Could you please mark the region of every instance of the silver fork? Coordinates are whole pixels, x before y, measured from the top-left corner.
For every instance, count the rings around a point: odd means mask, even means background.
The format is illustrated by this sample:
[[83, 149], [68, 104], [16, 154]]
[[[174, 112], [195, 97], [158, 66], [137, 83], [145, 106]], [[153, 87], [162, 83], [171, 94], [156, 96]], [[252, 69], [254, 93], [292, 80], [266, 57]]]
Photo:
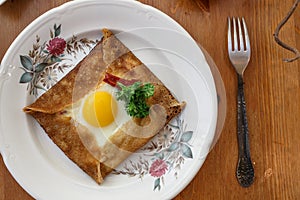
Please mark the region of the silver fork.
[[[246, 106], [244, 94], [243, 79], [243, 74], [249, 62], [251, 49], [250, 48], [250, 42], [244, 18], [242, 20], [233, 18], [232, 20], [228, 17], [228, 51], [230, 60], [236, 71], [238, 79], [237, 109], [237, 124], [238, 146], [238, 162], [236, 172], [237, 179], [241, 186], [246, 187], [250, 186], [254, 180], [254, 169], [251, 161], [249, 144], [248, 133], [248, 125], [246, 113]], [[233, 43], [232, 40], [232, 33], [231, 35], [232, 27], [233, 24]]]

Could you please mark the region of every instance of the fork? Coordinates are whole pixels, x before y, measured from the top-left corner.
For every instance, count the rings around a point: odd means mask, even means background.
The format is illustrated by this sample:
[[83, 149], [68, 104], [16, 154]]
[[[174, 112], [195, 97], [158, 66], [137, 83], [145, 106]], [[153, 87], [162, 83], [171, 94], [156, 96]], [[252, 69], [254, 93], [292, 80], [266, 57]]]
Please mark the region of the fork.
[[[241, 186], [245, 187], [249, 187], [253, 183], [254, 179], [254, 169], [251, 161], [248, 134], [248, 125], [246, 113], [246, 104], [244, 94], [244, 87], [243, 74], [249, 62], [250, 58], [251, 51], [250, 46], [250, 41], [247, 30], [246, 23], [243, 17], [242, 20], [233, 18], [232, 21], [228, 16], [228, 48], [229, 58], [236, 71], [238, 79], [237, 109], [237, 124], [238, 146], [238, 162], [236, 172], [236, 176], [238, 181]], [[233, 24], [233, 43], [232, 40], [231, 27]]]

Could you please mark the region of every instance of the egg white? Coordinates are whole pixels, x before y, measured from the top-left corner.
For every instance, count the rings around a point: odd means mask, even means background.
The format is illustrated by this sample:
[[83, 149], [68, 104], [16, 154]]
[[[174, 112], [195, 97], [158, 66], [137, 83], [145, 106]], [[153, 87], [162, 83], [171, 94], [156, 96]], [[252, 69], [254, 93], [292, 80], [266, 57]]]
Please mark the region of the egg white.
[[[71, 113], [71, 117], [79, 123], [86, 127], [90, 132], [92, 134], [93, 134], [96, 139], [99, 146], [102, 147], [107, 142], [108, 138], [116, 132], [122, 125], [132, 119], [131, 118], [125, 111], [125, 106], [123, 101], [117, 101], [115, 94], [116, 94], [117, 89], [109, 85], [109, 84], [104, 83], [95, 91], [93, 91], [86, 95], [77, 105], [78, 106], [73, 106], [71, 110], [69, 112]], [[117, 104], [117, 112], [115, 117], [114, 115], [114, 121], [110, 124], [104, 127], [96, 127], [91, 125], [84, 119], [83, 114], [83, 106], [88, 96], [97, 91], [104, 91], [110, 93], [116, 102]]]

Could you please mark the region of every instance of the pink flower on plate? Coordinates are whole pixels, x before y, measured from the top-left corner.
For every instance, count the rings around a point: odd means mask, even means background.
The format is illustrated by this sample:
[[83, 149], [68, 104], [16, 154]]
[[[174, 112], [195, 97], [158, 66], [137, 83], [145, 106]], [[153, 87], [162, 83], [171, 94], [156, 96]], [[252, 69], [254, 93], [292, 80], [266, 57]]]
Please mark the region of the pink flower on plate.
[[168, 167], [165, 161], [160, 159], [157, 159], [157, 160], [153, 162], [150, 168], [150, 172], [151, 176], [156, 177], [160, 177], [165, 174], [168, 168]]
[[63, 53], [66, 46], [66, 41], [64, 39], [56, 37], [49, 41], [49, 44], [47, 44], [47, 49], [50, 53], [51, 54], [55, 56], [58, 56], [62, 54]]

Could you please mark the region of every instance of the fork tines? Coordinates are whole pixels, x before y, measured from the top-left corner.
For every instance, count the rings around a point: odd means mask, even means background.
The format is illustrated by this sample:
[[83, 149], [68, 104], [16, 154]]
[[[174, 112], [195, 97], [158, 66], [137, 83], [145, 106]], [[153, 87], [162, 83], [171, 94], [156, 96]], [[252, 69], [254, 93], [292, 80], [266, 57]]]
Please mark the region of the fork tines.
[[[232, 20], [228, 17], [228, 50], [231, 51], [244, 51], [247, 49], [251, 50], [250, 49], [250, 43], [247, 29], [246, 24], [244, 18], [241, 18], [243, 19], [233, 17]], [[233, 32], [233, 44], [232, 41], [232, 36], [231, 31], [234, 31]], [[233, 30], [232, 30], [231, 23], [233, 26]], [[238, 25], [238, 29], [237, 31], [237, 27]]]

